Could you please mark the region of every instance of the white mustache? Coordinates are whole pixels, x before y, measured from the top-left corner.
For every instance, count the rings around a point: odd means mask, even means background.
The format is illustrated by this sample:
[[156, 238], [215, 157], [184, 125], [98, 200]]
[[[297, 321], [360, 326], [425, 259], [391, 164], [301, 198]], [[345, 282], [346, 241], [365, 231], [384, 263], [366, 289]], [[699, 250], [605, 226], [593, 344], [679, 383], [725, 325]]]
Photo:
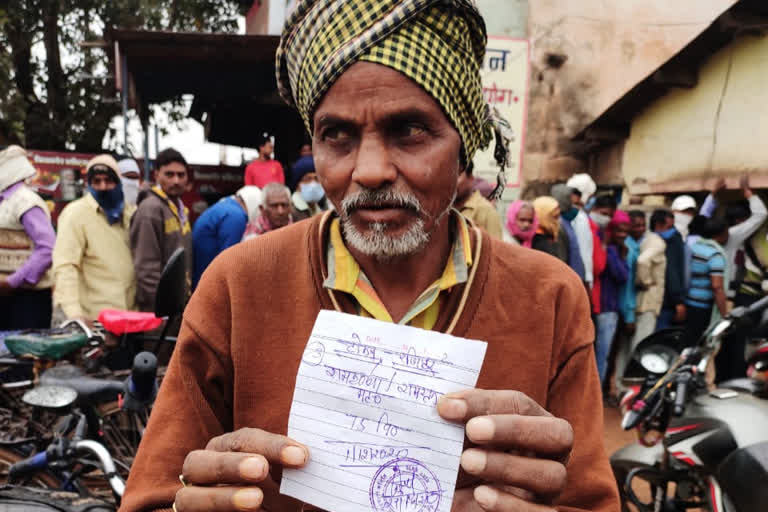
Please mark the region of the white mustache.
[[421, 204], [417, 197], [409, 193], [398, 191], [390, 187], [375, 189], [363, 189], [344, 198], [341, 203], [341, 212], [346, 218], [356, 210], [363, 208], [384, 208], [388, 207], [395, 208], [403, 208], [411, 210], [417, 213], [423, 213]]

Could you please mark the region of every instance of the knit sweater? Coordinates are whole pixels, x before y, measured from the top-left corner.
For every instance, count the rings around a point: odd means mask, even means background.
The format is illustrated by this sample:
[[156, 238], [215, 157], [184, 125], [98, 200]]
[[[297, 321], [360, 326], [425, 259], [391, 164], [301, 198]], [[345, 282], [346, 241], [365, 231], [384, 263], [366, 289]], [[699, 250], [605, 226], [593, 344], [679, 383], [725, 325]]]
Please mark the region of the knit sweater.
[[[247, 426], [275, 433], [286, 434], [294, 383], [300, 360], [317, 314], [322, 309], [356, 312], [348, 296], [323, 288], [329, 213], [264, 235], [226, 250], [209, 266], [187, 308], [178, 341], [144, 437], [131, 472], [121, 511], [168, 509], [180, 484], [178, 479], [185, 456], [192, 450], [203, 448], [212, 437]], [[554, 258], [495, 240], [473, 229], [473, 262], [468, 283], [454, 287], [447, 293], [434, 329], [458, 336], [488, 341], [488, 349], [478, 382], [478, 388], [520, 390], [557, 416], [570, 421], [574, 430], [574, 449], [568, 464], [569, 484], [559, 503], [559, 511], [615, 512], [619, 507], [615, 484], [603, 446], [602, 402], [592, 346], [594, 336], [585, 289], [576, 274]], [[296, 501], [284, 497], [265, 505], [265, 511], [299, 511]], [[458, 488], [473, 484], [465, 473], [459, 473]], [[266, 495], [275, 497], [274, 486]], [[279, 482], [279, 470], [271, 476]]]

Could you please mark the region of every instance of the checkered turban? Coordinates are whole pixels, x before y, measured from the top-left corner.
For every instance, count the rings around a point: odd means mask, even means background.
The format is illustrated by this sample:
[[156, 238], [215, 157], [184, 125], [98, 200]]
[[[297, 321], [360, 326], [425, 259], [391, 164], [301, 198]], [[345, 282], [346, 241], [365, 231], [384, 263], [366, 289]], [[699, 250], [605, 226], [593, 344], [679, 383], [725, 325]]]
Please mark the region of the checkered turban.
[[478, 149], [486, 147], [493, 136], [494, 118], [484, 99], [479, 71], [483, 63], [487, 38], [484, 22], [472, 0], [299, 0], [297, 7], [287, 20], [276, 56], [278, 88], [282, 97], [290, 104], [296, 107], [310, 132], [314, 112], [326, 92], [345, 70], [358, 61], [378, 63], [399, 71], [417, 83], [438, 102], [458, 132], [463, 142], [463, 154], [468, 163]]

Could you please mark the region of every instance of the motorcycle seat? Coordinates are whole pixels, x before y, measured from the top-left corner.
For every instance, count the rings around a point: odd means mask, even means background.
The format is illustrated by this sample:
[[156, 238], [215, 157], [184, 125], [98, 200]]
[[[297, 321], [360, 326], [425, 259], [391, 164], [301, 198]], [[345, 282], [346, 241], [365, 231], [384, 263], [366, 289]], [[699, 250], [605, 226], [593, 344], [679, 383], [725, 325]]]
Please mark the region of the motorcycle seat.
[[65, 365], [52, 368], [43, 372], [40, 378], [40, 385], [61, 386], [73, 389], [77, 392], [79, 399], [90, 400], [106, 395], [104, 399], [114, 399], [118, 393], [123, 392], [123, 383], [119, 381], [95, 378], [84, 376], [82, 372], [79, 368], [72, 366]]
[[744, 447], [733, 452], [725, 458], [718, 468], [718, 478], [723, 489], [739, 512], [764, 512], [768, 498], [768, 441]]
[[98, 319], [105, 329], [111, 333], [117, 335], [136, 333], [150, 331], [159, 327], [163, 321], [161, 318], [156, 317], [154, 313], [129, 311], [110, 309], [105, 309], [100, 312]]
[[13, 334], [7, 335], [4, 340], [7, 350], [17, 358], [29, 357], [38, 359], [59, 360], [86, 345], [88, 340], [87, 335], [77, 328], [67, 327], [51, 329], [26, 330]]

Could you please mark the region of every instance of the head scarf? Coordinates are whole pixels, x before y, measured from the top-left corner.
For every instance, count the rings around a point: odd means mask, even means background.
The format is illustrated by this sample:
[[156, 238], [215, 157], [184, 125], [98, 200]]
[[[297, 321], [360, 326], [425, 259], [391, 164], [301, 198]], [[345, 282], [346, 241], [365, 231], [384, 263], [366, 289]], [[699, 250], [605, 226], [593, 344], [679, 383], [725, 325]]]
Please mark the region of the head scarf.
[[237, 191], [236, 196], [240, 198], [245, 205], [247, 211], [248, 221], [252, 222], [257, 219], [260, 214], [260, 208], [262, 204], [263, 198], [262, 190], [256, 186], [244, 186]]
[[[532, 244], [532, 240], [538, 228], [539, 224], [535, 209], [532, 204], [526, 201], [518, 200], [510, 204], [507, 210], [506, 219], [506, 227], [509, 233], [519, 240], [522, 246], [531, 248]], [[518, 214], [523, 207], [530, 207], [533, 211], [533, 221], [527, 231], [521, 231], [516, 221]]]
[[630, 224], [631, 220], [629, 216], [625, 211], [621, 210], [617, 210], [607, 226], [605, 231], [609, 239], [612, 239], [617, 228], [619, 224]]
[[560, 228], [559, 216], [555, 217], [552, 214], [554, 210], [559, 209], [559, 205], [557, 200], [550, 196], [543, 196], [534, 200], [533, 204], [539, 223], [538, 232], [548, 234], [552, 236], [554, 240], [557, 240]]
[[26, 151], [18, 145], [12, 145], [0, 152], [0, 192], [19, 182], [23, 181], [35, 175], [36, 171], [35, 167], [29, 162]]
[[[89, 191], [104, 212], [110, 225], [118, 222], [121, 218], [125, 202], [122, 187], [122, 183], [118, 174], [118, 165], [114, 158], [106, 153], [92, 158], [86, 166], [88, 187]], [[89, 185], [95, 175], [101, 173], [106, 173], [115, 180], [116, 186], [110, 190], [96, 190]]]
[[[118, 161], [118, 168], [120, 175], [120, 180], [122, 184], [123, 192], [126, 204], [136, 205], [140, 187], [140, 181], [139, 177], [141, 173], [137, 163], [133, 158], [127, 158]], [[127, 173], [136, 173], [138, 177], [126, 177]]]
[[282, 97], [299, 111], [307, 129], [311, 133], [313, 114], [321, 99], [337, 79], [354, 63], [364, 61], [376, 63], [392, 68], [413, 80], [435, 99], [459, 133], [463, 144], [464, 164], [470, 162], [478, 149], [486, 147], [494, 136], [496, 141], [494, 156], [501, 169], [495, 195], [500, 194], [504, 179], [502, 172], [508, 161], [509, 125], [485, 103], [479, 71], [483, 63], [487, 38], [484, 22], [472, 0], [299, 0], [298, 5], [286, 22], [276, 56], [278, 88]]
[[566, 183], [566, 186], [577, 189], [582, 194], [581, 202], [586, 205], [592, 196], [597, 191], [597, 186], [591, 176], [585, 173], [574, 174]]

